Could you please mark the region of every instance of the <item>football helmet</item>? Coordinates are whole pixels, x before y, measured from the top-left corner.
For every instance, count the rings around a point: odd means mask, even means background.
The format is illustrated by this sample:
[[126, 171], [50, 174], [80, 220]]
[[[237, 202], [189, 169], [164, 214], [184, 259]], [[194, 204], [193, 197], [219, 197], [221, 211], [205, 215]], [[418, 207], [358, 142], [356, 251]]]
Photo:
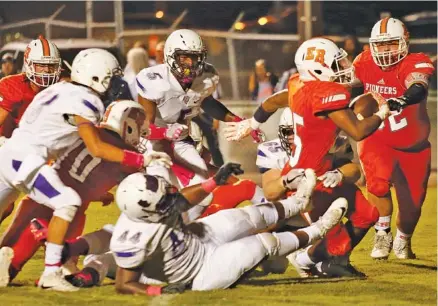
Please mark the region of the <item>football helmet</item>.
[[89, 87], [101, 95], [105, 94], [109, 87], [112, 76], [118, 76], [123, 75], [122, 70], [116, 58], [109, 52], [105, 50], [96, 48], [91, 48], [80, 51], [73, 60], [71, 72], [71, 80], [76, 83]]
[[24, 53], [24, 60], [23, 67], [28, 79], [35, 84], [41, 87], [47, 87], [57, 82], [61, 74], [61, 59], [59, 51], [55, 44], [49, 40], [45, 39], [43, 36], [39, 36], [39, 38], [30, 42], [27, 46]]
[[[391, 66], [401, 61], [408, 54], [409, 34], [403, 22], [395, 18], [386, 17], [376, 23], [372, 29], [369, 41], [370, 45], [370, 49], [374, 62], [379, 66], [383, 68]], [[391, 47], [391, 42], [394, 46], [396, 42], [398, 46]], [[385, 43], [387, 47], [384, 47]]]
[[139, 172], [130, 175], [123, 180], [117, 188], [115, 200], [120, 210], [129, 218], [135, 220], [139, 220], [151, 223], [157, 223], [169, 216], [172, 212], [173, 204], [175, 204], [174, 195], [180, 194], [179, 193], [176, 187], [172, 186], [162, 177], [148, 175]]
[[347, 58], [348, 54], [343, 49], [338, 47], [333, 41], [325, 38], [313, 38], [302, 43], [295, 54], [295, 63], [300, 76], [300, 81], [310, 81], [315, 80], [336, 82], [342, 84], [349, 83], [354, 77], [354, 72], [352, 64]]
[[292, 113], [289, 107], [283, 111], [283, 112], [280, 118], [278, 135], [282, 149], [290, 156], [292, 151], [291, 146], [293, 145], [294, 135], [293, 121], [292, 117]]
[[[181, 29], [175, 31], [170, 34], [165, 43], [164, 50], [164, 59], [177, 79], [181, 82], [186, 83], [191, 83], [193, 79], [202, 74], [207, 55], [207, 51], [201, 38], [196, 32], [186, 29]], [[191, 61], [190, 65], [181, 61], [181, 56], [185, 56], [190, 57]]]
[[146, 117], [143, 107], [137, 102], [126, 100], [111, 103], [107, 108], [102, 121], [100, 123], [100, 127], [116, 132], [126, 143], [134, 147], [138, 147], [141, 136], [146, 133], [146, 125], [145, 121]]

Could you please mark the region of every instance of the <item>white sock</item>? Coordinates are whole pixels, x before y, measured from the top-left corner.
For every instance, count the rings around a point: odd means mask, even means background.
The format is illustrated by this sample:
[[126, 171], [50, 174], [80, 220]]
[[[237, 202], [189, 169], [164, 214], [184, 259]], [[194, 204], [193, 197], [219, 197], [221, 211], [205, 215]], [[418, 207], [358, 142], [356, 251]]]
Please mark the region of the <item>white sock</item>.
[[399, 239], [407, 241], [412, 237], [412, 234], [406, 234], [402, 232], [398, 229], [397, 228], [396, 235], [396, 239]]
[[263, 189], [257, 185], [255, 187], [255, 191], [253, 196], [250, 200], [252, 204], [257, 204], [266, 202], [266, 200], [264, 194]]
[[309, 237], [309, 239], [308, 243], [310, 243], [315, 240], [318, 239], [322, 238], [321, 235], [321, 230], [315, 225], [310, 225], [310, 226], [300, 229], [297, 231], [302, 231], [306, 233]]
[[300, 209], [296, 203], [296, 200], [294, 196], [291, 196], [284, 200], [281, 200], [277, 203], [281, 203], [283, 205], [285, 212], [285, 219], [287, 219], [299, 214], [300, 214]]
[[56, 271], [56, 270], [60, 269], [61, 263], [62, 249], [63, 251], [63, 245], [60, 245], [48, 242], [46, 245], [45, 260], [45, 269], [42, 275], [46, 275]]
[[311, 246], [308, 246], [305, 250], [305, 252], [299, 252], [299, 253], [296, 258], [296, 262], [301, 266], [303, 267], [307, 267], [311, 266], [315, 264], [310, 258], [308, 254], [308, 251]]
[[374, 226], [374, 227], [377, 231], [381, 230], [382, 231], [388, 231], [386, 230], [390, 229], [391, 221], [391, 215], [387, 216], [380, 217]]

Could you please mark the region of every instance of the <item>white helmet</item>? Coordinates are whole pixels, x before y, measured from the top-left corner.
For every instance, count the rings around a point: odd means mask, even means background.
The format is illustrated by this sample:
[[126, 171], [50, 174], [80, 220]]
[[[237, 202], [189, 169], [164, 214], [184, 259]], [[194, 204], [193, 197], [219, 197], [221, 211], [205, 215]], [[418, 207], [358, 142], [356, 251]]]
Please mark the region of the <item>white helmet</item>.
[[138, 147], [141, 136], [146, 133], [146, 126], [145, 122], [146, 116], [143, 107], [137, 102], [126, 100], [114, 102], [107, 107], [103, 120], [100, 123], [100, 127], [116, 132], [126, 143], [134, 147]]
[[47, 87], [57, 82], [59, 79], [61, 72], [61, 59], [59, 51], [55, 44], [41, 36], [37, 39], [32, 41], [28, 44], [24, 53], [24, 70], [28, 79], [35, 84], [42, 87]]
[[279, 125], [293, 125], [292, 117], [292, 113], [290, 108], [288, 107], [284, 109], [283, 113], [282, 113], [279, 121]]
[[113, 75], [122, 75], [122, 70], [116, 58], [109, 52], [105, 50], [96, 48], [90, 48], [79, 52], [73, 60], [71, 72], [71, 81], [84, 85], [91, 88], [100, 94], [104, 94], [109, 88], [110, 81]]
[[[371, 53], [374, 61], [379, 67], [388, 67], [399, 62], [408, 54], [409, 34], [404, 24], [399, 20], [394, 18], [386, 17], [375, 24], [371, 32], [371, 36], [369, 40]], [[381, 43], [395, 42], [398, 43], [398, 48], [394, 50], [387, 50], [379, 52], [378, 47]]]
[[156, 223], [160, 221], [171, 214], [174, 202], [169, 196], [171, 196], [173, 192], [178, 193], [175, 187], [169, 185], [164, 178], [149, 175], [138, 172], [130, 175], [123, 180], [117, 188], [115, 200], [120, 210], [128, 217], [135, 220], [140, 220], [152, 223]]
[[[164, 50], [164, 59], [177, 79], [185, 83], [191, 83], [195, 77], [202, 74], [206, 58], [207, 52], [201, 37], [194, 31], [186, 29], [181, 29], [173, 32], [169, 35], [165, 43]], [[192, 65], [186, 65], [181, 63], [179, 59], [179, 55], [185, 55], [191, 57], [192, 61]]]
[[302, 43], [296, 52], [295, 57], [295, 63], [300, 76], [300, 81], [310, 81], [315, 80], [336, 82], [341, 84], [348, 83], [354, 78], [354, 72], [352, 64], [347, 58], [348, 54], [344, 50], [340, 48], [331, 40], [323, 38], [313, 38]]

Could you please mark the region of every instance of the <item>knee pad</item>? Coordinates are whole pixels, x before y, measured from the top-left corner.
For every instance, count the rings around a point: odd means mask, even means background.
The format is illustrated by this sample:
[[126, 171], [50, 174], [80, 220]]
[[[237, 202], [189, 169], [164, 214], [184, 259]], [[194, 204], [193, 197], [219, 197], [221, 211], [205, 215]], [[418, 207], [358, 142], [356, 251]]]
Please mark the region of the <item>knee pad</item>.
[[325, 239], [326, 241], [326, 246], [328, 254], [332, 256], [341, 256], [345, 255], [352, 250], [351, 239], [348, 232], [343, 224], [339, 224], [330, 230], [327, 234]]
[[64, 187], [60, 194], [48, 200], [48, 206], [55, 210], [54, 211], [53, 215], [63, 219], [69, 222], [72, 221], [78, 209], [82, 205], [82, 201], [77, 192], [73, 189], [69, 187]]
[[368, 181], [366, 186], [368, 191], [369, 192], [374, 195], [378, 197], [382, 197], [387, 195], [390, 191], [390, 186], [389, 182], [382, 179], [377, 178], [373, 180]]
[[275, 224], [278, 220], [278, 213], [274, 205], [270, 203], [259, 204], [250, 206], [246, 206], [240, 209], [247, 214], [249, 221], [253, 224], [255, 228], [259, 229], [263, 229], [270, 225]]
[[265, 232], [267, 233], [260, 233], [255, 236], [259, 239], [266, 251], [266, 254], [270, 256], [275, 256], [279, 254], [280, 246], [280, 242], [278, 238], [276, 237], [275, 233], [269, 233]]
[[82, 238], [86, 241], [89, 247], [88, 254], [102, 254], [109, 251], [109, 247], [111, 238], [113, 234], [104, 229], [84, 235], [84, 236], [80, 237]]
[[379, 213], [376, 207], [370, 203], [362, 196], [356, 196], [355, 209], [351, 215], [349, 216], [349, 220], [352, 222], [353, 226], [358, 228], [367, 229], [374, 225], [378, 221]]

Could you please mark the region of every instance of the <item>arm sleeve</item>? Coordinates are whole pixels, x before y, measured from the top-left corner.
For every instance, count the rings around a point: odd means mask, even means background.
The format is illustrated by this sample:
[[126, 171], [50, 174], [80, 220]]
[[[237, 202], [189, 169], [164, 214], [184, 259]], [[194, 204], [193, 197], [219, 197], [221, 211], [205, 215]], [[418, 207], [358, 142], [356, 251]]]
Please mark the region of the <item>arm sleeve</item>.
[[350, 93], [342, 85], [335, 83], [331, 83], [327, 82], [323, 85], [321, 85], [316, 92], [315, 90], [315, 97], [313, 107], [313, 114], [317, 115], [324, 112], [328, 112], [343, 109], [349, 107], [350, 97]]
[[224, 121], [226, 115], [229, 114], [233, 114], [229, 109], [220, 102], [211, 95], [204, 99], [204, 100], [201, 105], [202, 110], [204, 111], [215, 119], [222, 121]]

